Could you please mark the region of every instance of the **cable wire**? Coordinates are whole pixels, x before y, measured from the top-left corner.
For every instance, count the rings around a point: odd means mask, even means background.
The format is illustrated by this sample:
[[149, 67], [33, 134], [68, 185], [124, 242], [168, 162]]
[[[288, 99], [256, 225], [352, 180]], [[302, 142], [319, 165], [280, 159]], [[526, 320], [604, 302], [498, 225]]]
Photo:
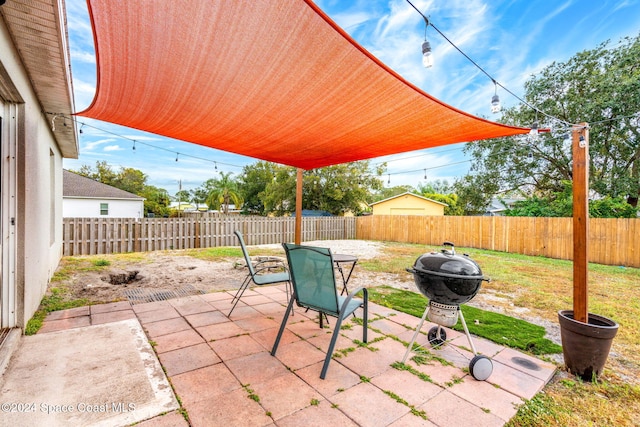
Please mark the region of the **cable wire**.
[[186, 157], [208, 162], [215, 164], [217, 169], [217, 164], [238, 168], [243, 168], [244, 166], [213, 160], [185, 153], [171, 149], [154, 145], [137, 139], [128, 137], [96, 126], [88, 123], [79, 121], [75, 116], [66, 116], [63, 114], [58, 113], [46, 112], [46, 114], [52, 115], [54, 118], [57, 117], [69, 118], [82, 126], [86, 126], [108, 134], [113, 135], [122, 139], [128, 140], [133, 143], [133, 149], [135, 150], [136, 144], [141, 144], [156, 149], [176, 154], [176, 158], [181, 157]]
[[475, 66], [479, 70], [487, 76], [495, 85], [500, 87], [524, 104], [548, 118], [570, 126], [572, 124], [546, 113], [543, 111], [532, 105], [517, 95], [499, 82], [471, 58], [454, 43], [423, 14], [410, 0], [406, 0], [423, 18], [427, 26], [431, 26], [453, 47]]

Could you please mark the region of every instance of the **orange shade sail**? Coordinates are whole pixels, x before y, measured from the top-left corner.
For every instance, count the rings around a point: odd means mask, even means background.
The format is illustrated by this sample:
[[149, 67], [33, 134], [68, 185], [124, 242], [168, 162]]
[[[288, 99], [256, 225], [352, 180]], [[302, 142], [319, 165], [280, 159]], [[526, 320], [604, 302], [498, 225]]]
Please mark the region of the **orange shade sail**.
[[96, 47], [98, 76], [97, 92], [91, 105], [80, 115], [230, 152], [305, 169], [309, 169], [442, 145], [526, 133], [529, 129], [506, 126], [478, 118], [442, 103], [409, 83], [362, 48], [310, 0], [214, 0], [159, 1], [137, 0], [88, 0]]

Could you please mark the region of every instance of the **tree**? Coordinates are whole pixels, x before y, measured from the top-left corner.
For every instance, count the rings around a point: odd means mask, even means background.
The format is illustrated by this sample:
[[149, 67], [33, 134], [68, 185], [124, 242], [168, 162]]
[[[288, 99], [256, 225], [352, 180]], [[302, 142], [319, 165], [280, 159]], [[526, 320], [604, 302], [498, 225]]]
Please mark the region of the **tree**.
[[201, 204], [205, 204], [209, 196], [209, 192], [204, 185], [193, 189], [189, 191], [190, 201], [195, 204], [197, 211]]
[[133, 168], [128, 168], [122, 167], [116, 176], [115, 180], [112, 185], [123, 190], [131, 193], [140, 195], [144, 191], [148, 176], [141, 171]]
[[117, 186], [115, 185], [117, 174], [106, 161], [96, 161], [95, 169], [88, 165], [82, 165], [78, 171], [72, 171], [78, 174], [108, 185]]
[[148, 216], [151, 212], [157, 217], [164, 217], [169, 215], [170, 211], [169, 207], [170, 199], [167, 190], [150, 185], [146, 185], [140, 195], [145, 198], [144, 204], [145, 216]]
[[491, 201], [493, 195], [498, 193], [500, 188], [497, 181], [485, 180], [480, 176], [474, 175], [467, 175], [455, 181], [453, 186], [454, 192], [458, 197], [457, 206], [462, 209], [463, 215], [479, 215], [485, 213]]
[[[358, 215], [367, 208], [367, 200], [371, 192], [383, 188], [383, 183], [379, 177], [383, 172], [385, 165], [378, 166], [372, 175], [369, 161], [361, 161], [359, 162], [352, 162], [304, 171], [303, 176], [303, 196], [302, 205], [303, 209], [318, 210], [326, 211], [334, 215], [342, 215], [348, 211]], [[275, 179], [268, 184], [261, 199], [267, 212], [272, 212], [279, 215], [295, 212], [296, 176], [296, 169], [292, 167], [284, 167], [276, 170]]]
[[[573, 213], [572, 182], [568, 181], [563, 182], [564, 187], [563, 191], [554, 194], [550, 197], [545, 197], [533, 196], [527, 199], [515, 202], [513, 207], [506, 210], [505, 215], [510, 216], [551, 217], [571, 217]], [[622, 197], [612, 198], [608, 196], [603, 198], [589, 201], [589, 216], [596, 218], [633, 218], [637, 217], [638, 209], [630, 205]]]
[[433, 194], [450, 194], [453, 190], [453, 186], [449, 184], [448, 180], [438, 180], [440, 179], [434, 181], [430, 181], [424, 184], [418, 184], [418, 191], [422, 194], [428, 193]]
[[537, 136], [501, 138], [469, 144], [465, 148], [473, 160], [471, 174], [455, 184], [458, 194], [468, 208], [476, 210], [481, 203], [474, 194], [483, 193], [486, 199], [495, 194], [517, 189], [525, 194], [546, 198], [564, 190], [563, 182], [572, 180], [572, 158], [568, 124], [586, 122], [590, 123], [590, 187], [602, 197], [625, 198], [630, 205], [637, 206], [640, 189], [640, 68], [640, 37], [623, 39], [617, 47], [609, 48], [609, 41], [593, 49], [578, 53], [564, 63], [553, 63], [525, 83], [525, 100], [531, 105], [565, 122], [563, 124], [524, 105], [511, 108], [504, 112], [502, 121], [508, 124], [526, 126], [538, 121], [541, 128], [552, 128], [551, 132]]
[[278, 170], [286, 167], [269, 162], [263, 161], [259, 161], [253, 164], [244, 166], [243, 170], [238, 179], [238, 188], [240, 193], [244, 200], [243, 208], [243, 212], [260, 215], [267, 215], [262, 198], [264, 198], [264, 193], [268, 185], [274, 180]]
[[462, 207], [458, 205], [458, 196], [453, 193], [449, 194], [429, 193], [423, 193], [422, 196], [439, 202], [447, 204], [444, 210], [444, 214], [454, 216], [460, 216], [464, 215], [464, 211]]
[[186, 190], [180, 190], [175, 194], [174, 199], [175, 201], [180, 202], [189, 203], [191, 199], [191, 195], [190, 191]]
[[238, 190], [238, 185], [236, 181], [231, 178], [232, 172], [227, 173], [220, 172], [220, 178], [215, 178], [207, 180], [203, 185], [204, 188], [208, 190], [208, 196], [206, 200], [207, 204], [213, 209], [217, 209], [222, 208], [224, 214], [228, 214], [229, 206], [232, 202], [237, 207], [241, 206], [243, 202], [242, 198]]

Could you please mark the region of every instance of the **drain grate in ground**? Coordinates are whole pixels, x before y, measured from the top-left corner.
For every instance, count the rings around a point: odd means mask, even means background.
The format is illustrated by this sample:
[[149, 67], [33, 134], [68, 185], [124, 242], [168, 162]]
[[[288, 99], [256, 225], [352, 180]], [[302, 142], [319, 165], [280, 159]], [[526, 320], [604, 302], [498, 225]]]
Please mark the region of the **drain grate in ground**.
[[183, 297], [204, 294], [205, 292], [197, 289], [190, 285], [189, 285], [176, 289], [155, 289], [133, 288], [125, 290], [125, 294], [129, 301], [132, 305], [136, 304], [160, 301]]

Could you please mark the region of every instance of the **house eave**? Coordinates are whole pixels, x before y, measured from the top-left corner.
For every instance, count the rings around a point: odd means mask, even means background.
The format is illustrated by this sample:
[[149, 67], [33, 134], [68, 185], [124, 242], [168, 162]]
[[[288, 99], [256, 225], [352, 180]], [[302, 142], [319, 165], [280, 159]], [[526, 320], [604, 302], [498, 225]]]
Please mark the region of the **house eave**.
[[38, 100], [63, 157], [68, 158], [78, 158], [79, 148], [75, 120], [68, 119], [75, 112], [67, 27], [64, 0], [13, 0], [5, 3], [0, 9], [0, 13], [8, 29]]
[[103, 197], [83, 196], [63, 196], [63, 199], [78, 199], [85, 200], [83, 199], [102, 200], [110, 200], [131, 201], [143, 201], [147, 199], [145, 198], [130, 198], [108, 197]]
[[448, 207], [448, 204], [441, 202], [422, 196], [413, 193], [407, 192], [405, 192], [376, 202], [369, 204], [369, 207], [389, 201], [404, 196], [409, 195], [427, 201], [440, 205], [447, 207]]

